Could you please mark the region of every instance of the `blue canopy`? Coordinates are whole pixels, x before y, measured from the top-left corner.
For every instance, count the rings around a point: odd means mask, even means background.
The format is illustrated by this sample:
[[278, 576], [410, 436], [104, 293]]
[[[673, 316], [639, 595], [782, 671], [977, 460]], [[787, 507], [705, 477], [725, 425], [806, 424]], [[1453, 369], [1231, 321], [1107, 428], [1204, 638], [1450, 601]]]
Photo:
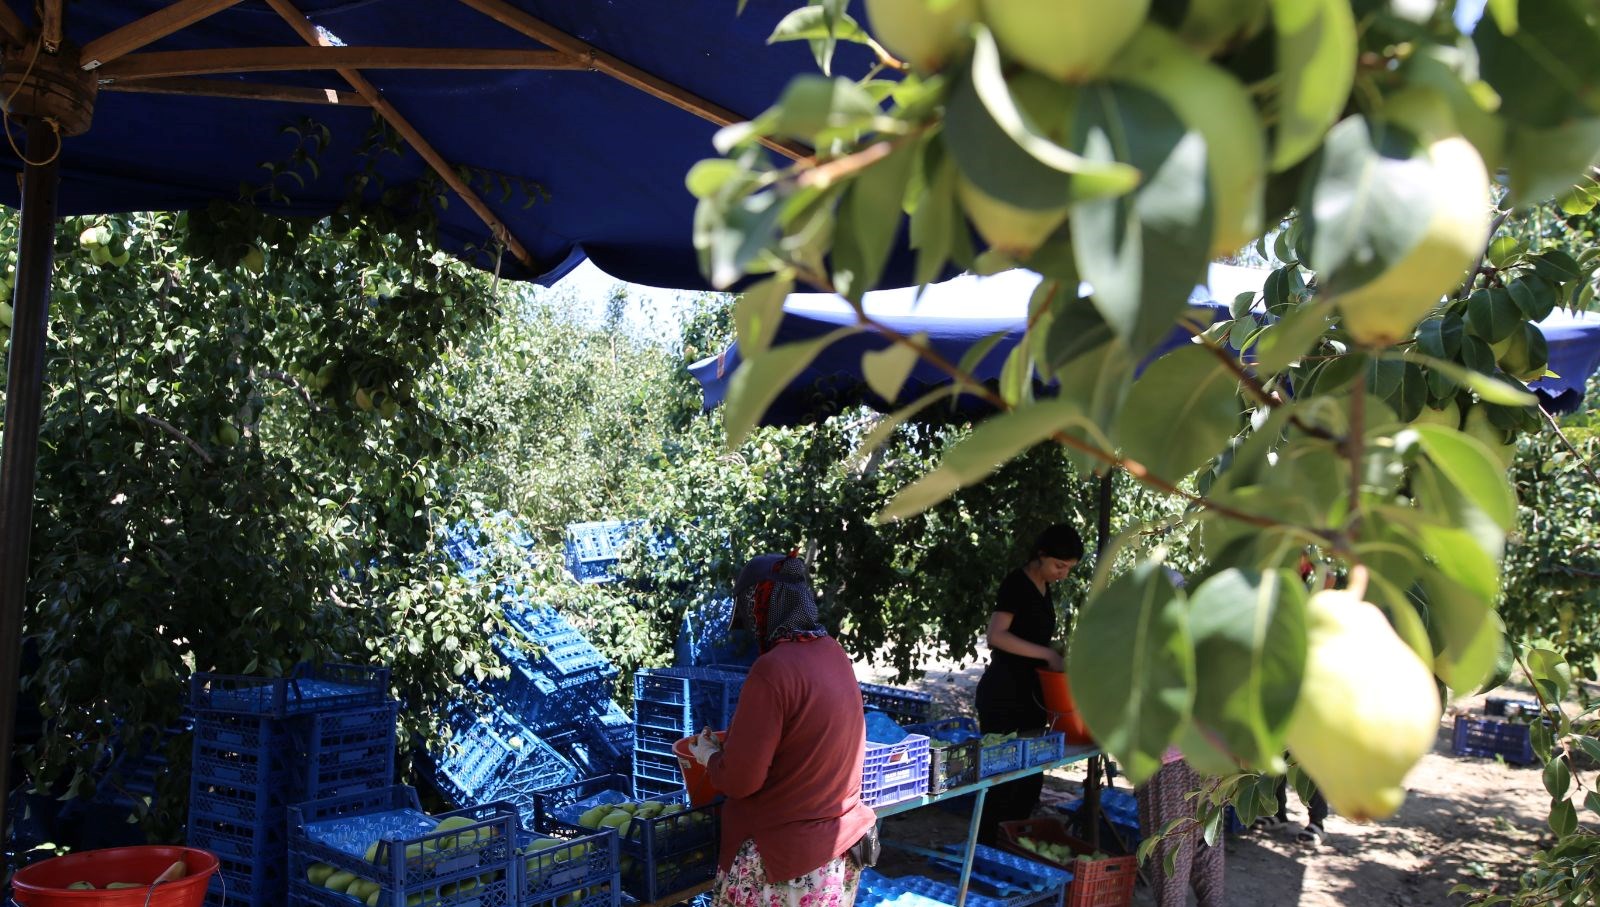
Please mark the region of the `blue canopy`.
[[[317, 155], [319, 173], [279, 179], [291, 213], [325, 213], [344, 199], [374, 113], [327, 61], [310, 62], [315, 52], [344, 52], [381, 95], [471, 186], [532, 258], [529, 265], [506, 253], [501, 270], [508, 277], [554, 282], [586, 255], [611, 275], [650, 286], [704, 288], [691, 244], [694, 203], [684, 179], [694, 162], [713, 155], [714, 118], [748, 119], [772, 104], [793, 75], [817, 71], [805, 42], [768, 45], [766, 39], [794, 2], [751, 2], [737, 15], [734, 3], [686, 4], [644, 0], [467, 0], [458, 3], [405, 0], [309, 0], [295, 4], [336, 48], [314, 48], [265, 2], [179, 4], [223, 9], [124, 55], [104, 36], [171, 5], [169, 0], [75, 0], [65, 11], [65, 37], [99, 61], [100, 90], [87, 133], [66, 138], [61, 148], [60, 214], [191, 208], [238, 197], [241, 185], [259, 185], [269, 173], [260, 165], [288, 158], [298, 138], [283, 129], [309, 118], [331, 129], [332, 144]], [[494, 268], [492, 232], [460, 198], [451, 196], [440, 220], [444, 246], [485, 268]], [[409, 146], [381, 168], [389, 186], [421, 176], [429, 167]], [[861, 75], [870, 63], [865, 49], [842, 44], [834, 62], [836, 73]], [[554, 52], [522, 30], [529, 18], [566, 36], [573, 51]], [[304, 94], [300, 102], [200, 96], [191, 92]], [[389, 49], [423, 69], [376, 63], [372, 49]], [[19, 205], [17, 181], [0, 179], [0, 203]], [[239, 73], [254, 57], [283, 70]], [[905, 278], [909, 257], [892, 262], [890, 280]], [[230, 50], [222, 60], [183, 52]], [[8, 154], [0, 166], [18, 172], [23, 164]], [[556, 69], [474, 67], [562, 66]], [[324, 103], [331, 96], [356, 106]]]
[[[918, 298], [916, 288], [867, 292], [863, 303], [871, 316], [903, 334], [926, 333], [928, 344], [950, 362], [959, 362], [974, 345], [998, 333], [1004, 334], [973, 368], [973, 375], [986, 382], [997, 382], [1007, 357], [1023, 338], [1028, 300], [1041, 278], [1030, 271], [1013, 270], [986, 277], [967, 275], [928, 286]], [[896, 400], [887, 402], [868, 388], [860, 366], [863, 353], [887, 348], [889, 341], [879, 333], [864, 332], [846, 336], [830, 345], [775, 399], [760, 424], [788, 426], [815, 420], [859, 403], [888, 413], [951, 381], [945, 373], [926, 361], [918, 361]], [[788, 298], [773, 343], [781, 344], [813, 339], [858, 321], [854, 311], [842, 298], [828, 294], [793, 294]], [[689, 370], [704, 388], [703, 408], [711, 410], [724, 401], [732, 374], [742, 360], [737, 341], [720, 354], [692, 364]], [[1190, 300], [1203, 324], [1227, 317], [1227, 306], [1210, 299], [1213, 294], [1200, 286]], [[1190, 331], [1177, 326], [1148, 358], [1155, 358], [1193, 339]], [[954, 407], [965, 416], [982, 415], [990, 408], [976, 396], [962, 395]]]
[[[987, 277], [967, 276], [928, 286], [919, 298], [915, 288], [870, 292], [863, 299], [868, 313], [903, 335], [926, 332], [929, 345], [947, 360], [958, 363], [971, 347], [999, 332], [1005, 334], [973, 368], [974, 375], [985, 382], [997, 382], [1006, 358], [1024, 334], [1028, 299], [1041, 278], [1031, 272], [1015, 270]], [[787, 386], [770, 407], [760, 424], [784, 426], [803, 424], [861, 403], [889, 413], [929, 392], [950, 382], [946, 374], [926, 361], [918, 361], [897, 400], [887, 402], [869, 389], [861, 369], [861, 354], [886, 348], [890, 341], [877, 333], [858, 333], [834, 342]], [[1550, 369], [1559, 376], [1532, 383], [1546, 409], [1565, 413], [1579, 407], [1588, 378], [1600, 370], [1600, 314], [1556, 312], [1539, 324], [1548, 341]], [[773, 342], [779, 344], [813, 339], [857, 321], [854, 310], [839, 297], [827, 294], [791, 294]], [[1258, 291], [1268, 271], [1213, 264], [1206, 285], [1196, 287], [1190, 298], [1204, 324], [1228, 317], [1227, 302], [1240, 292]], [[742, 360], [737, 341], [721, 353], [690, 365], [690, 371], [703, 387], [703, 407], [709, 411], [724, 402], [731, 376]], [[1190, 331], [1178, 327], [1149, 357], [1154, 358], [1189, 341]], [[963, 395], [955, 408], [966, 416], [983, 415], [989, 407], [976, 397]]]
[[1530, 386], [1540, 394], [1547, 410], [1554, 412], [1570, 412], [1578, 409], [1582, 402], [1588, 380], [1600, 370], [1600, 313], [1586, 312], [1576, 314], [1558, 310], [1539, 323], [1549, 348], [1549, 368], [1557, 377], [1541, 379]]

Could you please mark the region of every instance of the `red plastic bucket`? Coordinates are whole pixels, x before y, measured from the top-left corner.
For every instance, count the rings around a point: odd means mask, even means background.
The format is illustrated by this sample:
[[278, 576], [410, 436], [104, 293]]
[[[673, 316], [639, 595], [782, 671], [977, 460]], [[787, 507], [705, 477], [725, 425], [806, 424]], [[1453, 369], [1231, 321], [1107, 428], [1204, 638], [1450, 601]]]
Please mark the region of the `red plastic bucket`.
[[1089, 744], [1093, 742], [1088, 730], [1079, 714], [1072, 696], [1066, 673], [1037, 669], [1045, 706], [1051, 717], [1051, 729], [1063, 733], [1067, 742], [1073, 744]]
[[[677, 757], [691, 806], [698, 807], [709, 803], [722, 794], [711, 781], [706, 768], [695, 759], [690, 749], [690, 745], [696, 738], [693, 736], [679, 739], [672, 747]], [[724, 740], [727, 733], [720, 731], [714, 733], [719, 741]]]
[[[42, 861], [18, 870], [12, 878], [13, 896], [18, 907], [187, 907], [202, 907], [210, 877], [218, 870], [218, 858], [205, 850], [176, 846], [136, 846], [85, 851]], [[154, 880], [180, 859], [188, 865], [184, 878], [152, 886]], [[67, 887], [82, 880], [95, 884], [96, 890], [74, 890]], [[104, 886], [116, 882], [139, 883], [137, 887], [106, 890]]]

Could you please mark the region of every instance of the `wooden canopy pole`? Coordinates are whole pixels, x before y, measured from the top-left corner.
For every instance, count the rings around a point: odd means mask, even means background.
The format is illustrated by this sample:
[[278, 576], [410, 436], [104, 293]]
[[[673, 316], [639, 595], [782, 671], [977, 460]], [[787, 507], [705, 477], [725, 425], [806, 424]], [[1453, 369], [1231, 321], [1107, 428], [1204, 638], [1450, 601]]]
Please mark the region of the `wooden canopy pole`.
[[[715, 124], [725, 126], [746, 121], [746, 117], [715, 104], [681, 87], [664, 80], [551, 26], [502, 0], [461, 0], [459, 1], [522, 34], [555, 49], [585, 60], [593, 69]], [[811, 156], [811, 150], [799, 144], [763, 139], [763, 145], [793, 160], [799, 161]]]
[[26, 149], [21, 196], [21, 223], [3, 439], [0, 443], [0, 829], [7, 828], [7, 795], [16, 779], [9, 777], [15, 742], [15, 718], [20, 679], [22, 620], [26, 602], [33, 498], [36, 483], [38, 439], [41, 415], [59, 175], [60, 136], [44, 117], [29, 117], [26, 124]]
[[88, 42], [81, 50], [82, 65], [86, 69], [96, 68], [186, 27], [217, 12], [235, 5], [241, 0], [178, 0], [170, 5]]
[[586, 62], [558, 51], [455, 48], [358, 47], [322, 46], [318, 47], [264, 47], [142, 53], [125, 56], [96, 70], [96, 75], [104, 81], [117, 81], [219, 74], [288, 71], [386, 69], [509, 70], [587, 70]]
[[23, 46], [29, 41], [29, 33], [17, 15], [4, 0], [0, 0], [0, 38], [7, 44], [13, 46]]
[[225, 80], [198, 78], [165, 78], [103, 83], [100, 87], [102, 91], [213, 97], [246, 100], [257, 100], [357, 107], [371, 107], [367, 100], [354, 92]]
[[[339, 68], [338, 73], [414, 148], [442, 179], [485, 223], [494, 237], [505, 245], [518, 260], [531, 267], [537, 267], [529, 252], [473, 190], [459, 177], [454, 168], [426, 140], [382, 95], [359, 71]], [[328, 46], [327, 42], [318, 31], [289, 0], [265, 0], [309, 45]]]

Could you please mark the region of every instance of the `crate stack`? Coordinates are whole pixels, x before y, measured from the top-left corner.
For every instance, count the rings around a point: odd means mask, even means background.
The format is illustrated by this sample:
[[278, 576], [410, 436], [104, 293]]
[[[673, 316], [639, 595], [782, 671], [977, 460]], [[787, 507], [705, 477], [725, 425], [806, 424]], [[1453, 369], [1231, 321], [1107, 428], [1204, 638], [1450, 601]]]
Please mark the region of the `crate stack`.
[[282, 905], [287, 895], [287, 820], [290, 807], [309, 800], [368, 791], [390, 785], [394, 772], [396, 703], [388, 699], [388, 669], [341, 665], [318, 669], [298, 668], [286, 679], [200, 673], [191, 677], [190, 700], [194, 726], [188, 844], [215, 853], [221, 864], [205, 903], [220, 907], [225, 893], [228, 907]]
[[1483, 715], [1457, 714], [1454, 718], [1452, 748], [1456, 756], [1498, 758], [1512, 764], [1527, 765], [1537, 761], [1531, 740], [1530, 723], [1541, 719], [1539, 703], [1534, 700], [1503, 697], [1486, 697]]
[[689, 667], [642, 670], [635, 675], [633, 768], [634, 793], [639, 796], [658, 796], [683, 791], [684, 781], [672, 748], [675, 742], [704, 728], [725, 729], [732, 718], [745, 677], [742, 673], [714, 668]]
[[[627, 714], [611, 699], [617, 671], [587, 639], [555, 610], [532, 603], [526, 592], [503, 582], [495, 584], [495, 597], [504, 609], [509, 630], [491, 640], [491, 645], [510, 673], [508, 678], [468, 684], [472, 696], [448, 713], [451, 731], [456, 737], [472, 739], [498, 753], [497, 760], [521, 766], [537, 777], [585, 777], [629, 770], [632, 730]], [[458, 527], [446, 534], [445, 548], [467, 576], [480, 577], [484, 560], [475, 542], [490, 532], [521, 548], [532, 549], [534, 539], [507, 514], [498, 514], [488, 528]], [[437, 786], [460, 805], [489, 801], [489, 794], [461, 781], [478, 777], [461, 766], [435, 771]], [[437, 770], [450, 758], [442, 752], [433, 754]], [[520, 749], [496, 741], [522, 740]], [[547, 758], [552, 750], [559, 762]]]
[[433, 758], [434, 779], [441, 792], [454, 803], [466, 805], [506, 801], [530, 818], [534, 792], [550, 787], [570, 783], [578, 777], [574, 765], [552, 746], [515, 718], [504, 712], [483, 715], [471, 710], [460, 709], [451, 717], [452, 737]]

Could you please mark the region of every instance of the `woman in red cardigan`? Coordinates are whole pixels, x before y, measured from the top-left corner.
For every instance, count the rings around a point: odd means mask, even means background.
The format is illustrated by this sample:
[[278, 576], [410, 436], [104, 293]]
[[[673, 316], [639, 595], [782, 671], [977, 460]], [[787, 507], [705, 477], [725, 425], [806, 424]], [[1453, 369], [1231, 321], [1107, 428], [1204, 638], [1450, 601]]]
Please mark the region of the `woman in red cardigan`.
[[851, 849], [875, 827], [875, 813], [861, 802], [860, 789], [865, 740], [862, 697], [849, 657], [821, 626], [806, 567], [793, 553], [756, 557], [743, 568], [735, 587], [735, 621], [758, 640], [761, 652], [744, 683], [733, 719], [720, 749], [714, 736], [703, 732], [693, 746], [694, 755], [727, 798], [722, 808], [722, 839], [713, 901], [719, 907], [852, 907], [861, 868]]

